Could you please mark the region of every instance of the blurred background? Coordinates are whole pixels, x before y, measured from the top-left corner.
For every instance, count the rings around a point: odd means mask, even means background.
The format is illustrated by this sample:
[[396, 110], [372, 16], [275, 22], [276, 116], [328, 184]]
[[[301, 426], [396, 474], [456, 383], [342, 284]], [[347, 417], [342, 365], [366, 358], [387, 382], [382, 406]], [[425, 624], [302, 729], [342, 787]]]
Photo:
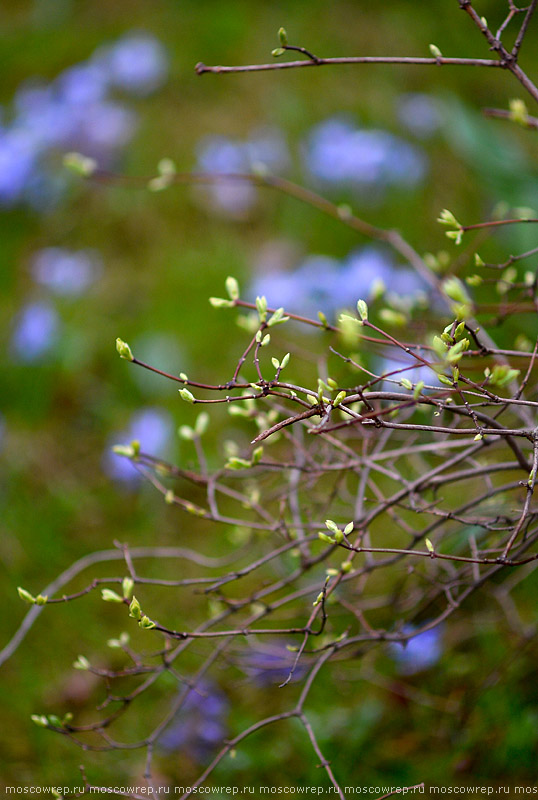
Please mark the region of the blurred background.
[[[195, 462], [191, 444], [177, 438], [177, 427], [195, 418], [172, 384], [117, 359], [115, 337], [127, 340], [138, 357], [162, 369], [217, 383], [229, 379], [246, 337], [230, 316], [207, 305], [208, 295], [221, 295], [225, 276], [237, 276], [249, 300], [259, 293], [300, 313], [334, 312], [370, 292], [376, 278], [382, 278], [398, 296], [420, 299], [421, 281], [394, 255], [294, 199], [239, 183], [149, 191], [146, 183], [163, 157], [173, 159], [179, 171], [248, 171], [260, 165], [320, 192], [378, 226], [399, 228], [420, 253], [452, 249], [435, 220], [445, 206], [467, 223], [485, 219], [500, 201], [519, 207], [538, 208], [536, 134], [481, 115], [482, 106], [506, 108], [511, 97], [523, 96], [513, 78], [496, 70], [454, 68], [342, 67], [241, 75], [195, 75], [194, 64], [240, 64], [269, 61], [282, 24], [291, 42], [323, 55], [429, 55], [428, 44], [435, 43], [445, 55], [488, 57], [487, 47], [454, 2], [386, 0], [380, 9], [365, 0], [275, 2], [136, 0], [4, 0], [0, 9], [2, 81], [0, 89], [0, 260], [2, 505], [0, 547], [1, 645], [11, 638], [27, 609], [15, 594], [19, 584], [36, 593], [74, 561], [119, 539], [132, 545], [183, 544], [223, 556], [235, 545], [229, 537], [200, 540], [196, 524], [171, 510], [109, 447], [138, 437], [144, 449], [188, 467]], [[441, 633], [404, 652], [385, 650], [369, 684], [346, 679], [315, 692], [311, 706], [330, 759], [339, 757], [343, 783], [376, 781], [532, 780], [538, 725], [536, 680], [530, 678], [536, 654], [529, 646], [512, 664], [509, 638], [494, 609], [469, 639]], [[90, 683], [70, 666], [78, 653], [97, 654], [122, 623], [96, 596], [46, 610], [13, 657], [2, 668], [0, 745], [6, 756], [5, 785], [79, 783], [78, 766], [83, 761], [94, 783], [132, 780], [144, 771], [138, 754], [81, 753], [72, 743], [32, 725], [29, 715], [73, 708], [88, 716], [98, 700]], [[227, 685], [225, 675], [206, 689], [212, 703], [199, 708], [193, 697], [190, 729], [171, 730], [157, 759], [163, 781], [196, 776], [221, 736], [255, 720], [235, 702], [243, 688]], [[287, 741], [275, 728], [246, 746], [234, 765], [224, 767], [215, 782], [268, 782], [276, 769], [290, 780], [313, 781], [309, 746], [299, 731]], [[84, 182], [63, 167], [63, 154], [78, 150], [115, 173], [144, 177], [141, 182]], [[266, 674], [282, 678], [281, 664], [248, 665], [257, 709], [272, 707]], [[473, 707], [463, 719], [421, 701], [422, 690], [459, 699], [468, 691]], [[229, 417], [216, 412], [208, 438], [209, 458], [220, 463]], [[530, 226], [500, 238], [499, 255], [533, 246]], [[525, 42], [521, 63], [532, 75], [538, 72], [536, 24]], [[492, 26], [501, 21], [506, 2], [477, 2]], [[144, 712], [143, 700], [134, 734], [143, 733]], [[530, 624], [537, 616], [522, 588]]]

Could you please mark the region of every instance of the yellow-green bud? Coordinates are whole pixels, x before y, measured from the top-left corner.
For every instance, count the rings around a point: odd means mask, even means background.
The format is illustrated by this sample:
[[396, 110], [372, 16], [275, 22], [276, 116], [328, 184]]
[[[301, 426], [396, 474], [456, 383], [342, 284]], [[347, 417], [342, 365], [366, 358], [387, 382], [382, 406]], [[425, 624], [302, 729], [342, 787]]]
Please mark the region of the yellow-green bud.
[[118, 337], [116, 340], [116, 348], [121, 358], [129, 361], [133, 361], [134, 359], [133, 355], [130, 348], [128, 344]]

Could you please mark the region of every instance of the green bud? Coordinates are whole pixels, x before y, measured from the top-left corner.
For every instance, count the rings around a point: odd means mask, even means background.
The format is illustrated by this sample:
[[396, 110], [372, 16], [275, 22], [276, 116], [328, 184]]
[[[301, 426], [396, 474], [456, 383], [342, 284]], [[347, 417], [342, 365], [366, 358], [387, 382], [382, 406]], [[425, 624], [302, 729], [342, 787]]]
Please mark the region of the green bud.
[[210, 420], [208, 412], [201, 412], [197, 418], [195, 424], [195, 431], [198, 436], [204, 435], [207, 430]]
[[102, 599], [107, 602], [122, 603], [124, 599], [118, 594], [112, 590], [105, 588], [101, 590]]
[[176, 166], [174, 162], [171, 158], [165, 157], [158, 162], [157, 169], [160, 175], [171, 177], [175, 175], [177, 171]]
[[64, 155], [63, 160], [63, 165], [77, 175], [84, 177], [89, 177], [97, 170], [97, 163], [95, 159], [88, 157], [76, 152], [71, 152]]
[[186, 512], [199, 517], [205, 517], [207, 512], [202, 508], [190, 502], [184, 504], [184, 509]]
[[180, 397], [186, 402], [193, 404], [196, 402], [195, 398], [191, 392], [188, 389], [184, 388], [180, 390], [179, 391]]
[[318, 605], [323, 601], [324, 597], [324, 593], [322, 592], [320, 592], [317, 597], [315, 601], [313, 602], [313, 606], [316, 607]]
[[465, 280], [468, 286], [476, 287], [482, 284], [483, 280], [482, 276], [481, 276], [477, 274], [474, 274], [465, 278]]
[[78, 670], [86, 671], [90, 669], [90, 663], [88, 659], [83, 655], [79, 655], [74, 663], [73, 662], [73, 667]]
[[131, 350], [128, 344], [119, 338], [116, 338], [116, 348], [121, 358], [130, 361], [134, 360]]
[[425, 543], [427, 548], [430, 553], [432, 553], [434, 552], [434, 548], [429, 538], [426, 537], [425, 539]]
[[285, 28], [281, 27], [278, 32], [278, 35], [280, 43], [284, 48], [288, 43], [287, 34]]
[[386, 290], [386, 286], [382, 279], [376, 278], [371, 285], [370, 292], [371, 297], [375, 300], [379, 299], [385, 294]]
[[160, 175], [153, 178], [148, 181], [147, 187], [150, 191], [154, 192], [158, 192], [167, 189], [171, 185], [172, 181], [172, 176]]
[[406, 315], [400, 312], [388, 308], [384, 308], [379, 311], [379, 316], [382, 321], [390, 325], [397, 327], [401, 327], [407, 324], [407, 319]]
[[461, 244], [463, 236], [463, 228], [458, 230], [451, 230], [446, 232], [445, 235], [448, 238], [453, 239], [457, 246]]
[[120, 445], [115, 445], [111, 448], [113, 453], [117, 455], [123, 456], [129, 458], [134, 458], [135, 452], [132, 445], [124, 445], [118, 444]]
[[334, 535], [334, 539], [337, 544], [341, 544], [344, 540], [344, 535], [342, 531], [338, 530], [339, 531], [336, 531]]
[[327, 543], [334, 544], [336, 540], [323, 532], [318, 532], [318, 538], [322, 541], [326, 542]]
[[139, 621], [138, 623], [139, 627], [145, 630], [149, 630], [156, 627], [156, 623], [152, 621], [149, 617], [145, 616], [143, 616]]
[[168, 489], [165, 493], [164, 497], [165, 503], [170, 505], [174, 504], [175, 500], [175, 495], [173, 491], [174, 490]]
[[44, 728], [48, 726], [48, 720], [46, 716], [44, 715], [35, 715], [35, 714], [30, 717], [31, 721], [39, 727], [43, 727]]
[[438, 374], [437, 377], [439, 381], [440, 382], [444, 384], [449, 386], [453, 386], [453, 380], [449, 378], [443, 374]]
[[270, 334], [268, 332], [263, 338], [260, 343], [261, 347], [267, 346], [270, 342], [271, 338]]
[[454, 338], [458, 341], [464, 336], [466, 328], [465, 327], [465, 322], [461, 322], [456, 328], [454, 332]]
[[340, 568], [343, 573], [349, 573], [352, 569], [352, 562], [349, 560], [345, 560], [347, 561], [342, 562]]
[[333, 406], [337, 406], [343, 402], [344, 399], [345, 401], [346, 396], [346, 392], [344, 391], [340, 391], [335, 397], [333, 402]]
[[124, 598], [128, 600], [131, 595], [134, 587], [134, 580], [130, 577], [125, 577], [122, 582], [122, 593]]
[[489, 376], [489, 385], [495, 385], [500, 387], [504, 387], [520, 375], [520, 370], [508, 368], [508, 365], [495, 365]]
[[267, 301], [265, 296], [257, 296], [255, 301], [257, 310], [259, 315], [260, 322], [265, 322], [267, 317]]
[[260, 446], [254, 450], [252, 454], [252, 465], [255, 465], [259, 463], [263, 455], [264, 450], [263, 446]]
[[39, 606], [45, 606], [48, 600], [48, 596], [46, 596], [39, 594], [35, 599], [35, 604]]
[[181, 425], [178, 429], [178, 436], [184, 440], [188, 441], [193, 439], [195, 434], [194, 430], [188, 425]]
[[281, 48], [276, 48], [271, 51], [271, 55], [274, 57], [278, 57], [282, 55], [286, 52], [284, 48], [280, 47]]
[[276, 371], [277, 370], [278, 370], [280, 366], [280, 363], [277, 358], [273, 357], [272, 356], [271, 362]]
[[440, 214], [439, 218], [436, 220], [441, 224], [447, 226], [452, 227], [458, 230], [462, 227], [460, 223], [450, 211], [446, 209], [443, 209]]
[[290, 353], [287, 353], [282, 360], [281, 365], [281, 370], [285, 368], [288, 364], [290, 359]]
[[322, 324], [324, 327], [328, 327], [328, 321], [326, 316], [322, 311], [318, 311], [317, 314], [319, 320]]
[[419, 381], [415, 386], [413, 394], [414, 399], [417, 400], [420, 396], [421, 392], [425, 385], [424, 381]]
[[339, 531], [339, 529], [335, 522], [333, 520], [327, 519], [325, 522], [326, 528], [332, 532], [335, 533]]
[[352, 533], [352, 532], [354, 528], [354, 523], [355, 522], [351, 521], [344, 527], [344, 534], [347, 536]]
[[460, 303], [469, 303], [470, 299], [462, 282], [456, 277], [452, 276], [444, 281], [442, 285], [443, 291], [450, 299]]
[[436, 58], [442, 58], [442, 54], [439, 48], [434, 44], [429, 44], [429, 49], [432, 55]]
[[524, 101], [517, 98], [509, 100], [510, 120], [526, 127], [528, 123], [528, 110]]
[[412, 382], [409, 379], [405, 378], [401, 378], [400, 382], [403, 387], [409, 390], [412, 390], [413, 386]]
[[228, 294], [231, 300], [235, 300], [239, 299], [240, 293], [239, 285], [237, 280], [233, 276], [228, 276], [225, 282], [225, 286]]
[[209, 297], [209, 301], [212, 306], [216, 308], [226, 308], [233, 307], [235, 303], [231, 300], [228, 300], [223, 298], [213, 297]]
[[289, 320], [289, 316], [284, 316], [284, 308], [278, 308], [273, 314], [270, 318], [267, 323], [268, 326], [271, 327], [278, 324], [283, 324]]
[[339, 573], [340, 572], [336, 569], [332, 568], [328, 568], [327, 570], [326, 568], [326, 576], [330, 578], [330, 577], [334, 577], [338, 575]]
[[357, 310], [359, 314], [360, 318], [364, 323], [368, 318], [368, 306], [364, 300], [357, 300]]
[[234, 470], [239, 470], [251, 467], [251, 462], [241, 458], [236, 457], [232, 457], [228, 459], [225, 465], [226, 468]]
[[484, 439], [484, 438], [483, 434], [479, 433], [474, 437], [474, 441], [480, 441]]
[[476, 267], [484, 267], [485, 263], [477, 252], [474, 255], [474, 262]]
[[436, 335], [433, 338], [432, 343], [434, 350], [438, 357], [444, 360], [446, 356], [447, 350], [447, 345], [443, 339]]
[[21, 587], [17, 587], [17, 591], [20, 598], [29, 604], [35, 604], [36, 598], [26, 590]]
[[129, 616], [137, 620], [140, 620], [142, 615], [141, 612], [141, 607], [139, 602], [135, 596], [133, 595], [131, 602], [129, 606]]

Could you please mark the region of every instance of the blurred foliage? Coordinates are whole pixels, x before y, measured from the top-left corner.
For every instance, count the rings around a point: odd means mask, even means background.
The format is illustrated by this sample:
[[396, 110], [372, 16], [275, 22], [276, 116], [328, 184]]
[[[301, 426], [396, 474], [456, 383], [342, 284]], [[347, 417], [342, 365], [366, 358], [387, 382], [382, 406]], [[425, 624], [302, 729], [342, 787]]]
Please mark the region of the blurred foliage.
[[[113, 342], [118, 335], [133, 344], [155, 336], [167, 343], [158, 366], [187, 372], [198, 380], [225, 381], [244, 342], [245, 332], [231, 325], [231, 316], [208, 307], [207, 296], [218, 294], [228, 273], [248, 285], [264, 242], [289, 239], [302, 255], [320, 253], [340, 258], [363, 241], [347, 228], [294, 200], [266, 190], [247, 219], [229, 220], [208, 210], [189, 186], [155, 194], [138, 188], [72, 181], [68, 194], [45, 214], [18, 207], [0, 213], [0, 319], [2, 324], [3, 504], [0, 544], [3, 642], [13, 634], [25, 612], [14, 590], [18, 584], [37, 592], [75, 559], [120, 540], [132, 545], [181, 543], [218, 556], [235, 545], [218, 531], [204, 541], [198, 524], [167, 507], [149, 486], [125, 491], [103, 472], [103, 452], [114, 432], [125, 428], [132, 413], [143, 406], [167, 409], [176, 426], [195, 418], [171, 384], [141, 376], [117, 357]], [[151, 175], [162, 156], [172, 157], [181, 171], [194, 168], [198, 140], [209, 134], [244, 137], [264, 124], [282, 129], [295, 160], [289, 174], [299, 182], [310, 182], [300, 160], [301, 144], [312, 125], [343, 111], [364, 124], [413, 139], [397, 120], [397, 101], [402, 92], [423, 92], [443, 100], [442, 129], [423, 143], [429, 162], [428, 180], [411, 191], [394, 190], [372, 205], [368, 195], [350, 197], [333, 189], [327, 194], [347, 202], [372, 223], [400, 229], [420, 252], [451, 249], [435, 220], [444, 206], [469, 223], [486, 218], [499, 201], [538, 208], [535, 133], [481, 117], [480, 106], [507, 107], [509, 98], [523, 94], [510, 76], [499, 71], [457, 68], [346, 67], [243, 75], [195, 76], [195, 62], [235, 64], [268, 61], [280, 26], [285, 24], [290, 40], [323, 55], [388, 54], [428, 56], [428, 43], [435, 42], [445, 55], [489, 56], [483, 41], [453, 3], [437, 0], [424, 4], [387, 0], [380, 9], [367, 2], [300, 0], [294, 3], [228, 0], [205, 2], [139, 1], [5, 0], [0, 11], [1, 101], [8, 107], [21, 84], [36, 75], [52, 81], [60, 71], [89, 57], [95, 48], [135, 28], [152, 33], [166, 46], [172, 62], [166, 85], [150, 96], [130, 101], [139, 115], [139, 129], [117, 167], [126, 174]], [[385, 664], [386, 686], [357, 682], [351, 665], [343, 666], [338, 684], [317, 687], [312, 697], [313, 719], [329, 758], [349, 767], [340, 776], [341, 784], [377, 782], [534, 780], [537, 714], [535, 646], [527, 645], [513, 669], [510, 659], [511, 637], [491, 608], [483, 607], [483, 625], [471, 631], [461, 610], [450, 636], [454, 644], [434, 670], [405, 682], [408, 687], [447, 698], [465, 696], [465, 719], [410, 701], [388, 659]], [[137, 754], [81, 754], [72, 744], [31, 725], [29, 715], [78, 707], [84, 716], [100, 699], [98, 689], [70, 666], [79, 652], [102, 655], [102, 643], [125, 623], [112, 607], [89, 598], [46, 610], [17, 652], [2, 669], [0, 745], [6, 756], [4, 783], [79, 783], [77, 767], [83, 761], [94, 783], [135, 779], [142, 771]], [[15, 363], [8, 346], [16, 315], [25, 302], [46, 296], [30, 275], [31, 255], [40, 248], [52, 246], [98, 249], [105, 263], [102, 278], [77, 299], [56, 301], [62, 324], [60, 343], [47, 359], [30, 364]], [[271, 783], [276, 771], [284, 782], [312, 782], [311, 757], [304, 732], [285, 723], [259, 733], [221, 767], [215, 782]], [[279, 694], [224, 675], [221, 682], [232, 700], [246, 694], [249, 701], [230, 716], [234, 731], [253, 721], [250, 711], [278, 708]], [[532, 231], [524, 229], [502, 234], [484, 247], [491, 258], [532, 245]], [[159, 763], [164, 774], [185, 783], [197, 775], [197, 766], [167, 755]], [[210, 432], [211, 458], [220, 460], [229, 418], [218, 409]], [[522, 60], [531, 73], [538, 68], [537, 34], [530, 30]], [[188, 442], [173, 441], [171, 454], [187, 469], [194, 459]], [[480, 12], [493, 19], [504, 11], [505, 2], [480, 2]], [[521, 601], [533, 621], [531, 587], [521, 584]], [[99, 574], [117, 574], [117, 565], [103, 566]], [[139, 711], [137, 724], [144, 732], [144, 712]], [[94, 576], [88, 572], [79, 579], [80, 587]]]

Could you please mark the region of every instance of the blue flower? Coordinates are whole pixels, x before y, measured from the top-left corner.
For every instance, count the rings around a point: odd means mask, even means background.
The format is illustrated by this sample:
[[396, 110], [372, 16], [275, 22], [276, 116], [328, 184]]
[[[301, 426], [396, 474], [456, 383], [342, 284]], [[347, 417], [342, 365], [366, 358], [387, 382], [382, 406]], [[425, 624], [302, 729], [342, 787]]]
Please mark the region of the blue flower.
[[408, 268], [397, 266], [386, 251], [376, 246], [367, 246], [353, 251], [341, 262], [327, 256], [309, 256], [291, 272], [274, 271], [264, 274], [255, 280], [250, 289], [251, 296], [265, 295], [270, 306], [284, 306], [287, 310], [316, 318], [317, 311], [322, 310], [325, 314], [334, 316], [339, 309], [354, 308], [358, 299], [367, 299], [371, 296], [375, 283], [380, 281], [390, 289], [387, 296], [397, 296], [397, 301], [402, 302], [404, 298], [408, 305], [412, 305], [425, 289], [424, 283], [414, 271]]
[[127, 145], [134, 133], [136, 122], [136, 114], [122, 105], [111, 101], [105, 101], [89, 106], [80, 118], [74, 141], [69, 144], [78, 146], [87, 155], [95, 157], [100, 163], [108, 161], [114, 156], [115, 152]]
[[110, 99], [109, 94], [115, 86], [144, 95], [161, 85], [167, 74], [168, 60], [163, 47], [154, 37], [142, 33], [128, 35], [112, 46], [99, 49], [91, 59], [64, 70], [52, 83], [26, 82], [19, 89], [14, 97], [12, 120], [0, 130], [0, 204], [10, 206], [26, 201], [39, 211], [55, 204], [65, 188], [66, 181], [63, 173], [53, 173], [46, 160], [51, 149], [76, 150], [96, 159], [101, 167], [110, 166], [120, 150], [128, 144], [135, 130], [136, 116], [133, 111]]
[[20, 312], [15, 321], [15, 325], [10, 344], [10, 348], [14, 359], [30, 363], [38, 360], [45, 356], [53, 347], [57, 340], [59, 331], [59, 318], [53, 306], [46, 302], [38, 301], [27, 304]]
[[159, 740], [160, 748], [166, 752], [170, 753], [179, 751], [198, 763], [204, 763], [212, 754], [218, 745], [222, 743], [228, 732], [227, 719], [229, 704], [225, 695], [210, 680], [204, 680], [197, 685], [196, 689], [190, 689], [184, 702], [176, 717], [169, 725]]
[[[286, 167], [289, 161], [289, 154], [283, 138], [276, 130], [261, 130], [256, 132], [247, 140], [233, 140], [223, 136], [206, 136], [200, 142], [197, 149], [197, 170], [209, 174], [248, 173], [260, 165], [271, 171], [279, 171]], [[246, 181], [230, 179], [218, 181], [204, 191], [204, 197], [208, 197], [214, 209], [235, 216], [242, 216], [256, 203], [257, 191], [254, 186]]]
[[138, 482], [141, 476], [139, 472], [127, 458], [117, 455], [110, 450], [113, 444], [128, 444], [133, 440], [138, 440], [144, 452], [159, 457], [165, 456], [171, 444], [173, 433], [173, 421], [169, 414], [159, 409], [151, 408], [146, 408], [134, 414], [126, 431], [120, 432], [113, 436], [104, 452], [103, 466], [107, 474], [113, 479], [126, 484], [132, 484]]
[[84, 292], [97, 278], [102, 268], [100, 257], [95, 251], [88, 250], [74, 251], [65, 248], [55, 247], [48, 247], [37, 252], [32, 258], [32, 274], [36, 282], [46, 287], [56, 294], [66, 296], [77, 296]]
[[129, 33], [113, 46], [102, 51], [97, 57], [97, 61], [105, 67], [110, 81], [113, 86], [140, 95], [147, 95], [161, 86], [166, 79], [168, 72], [168, 57], [165, 49], [159, 41], [150, 34], [142, 33]]
[[[442, 654], [442, 634], [441, 625], [414, 636], [403, 643], [393, 642], [389, 644], [389, 651], [392, 658], [396, 661], [399, 673], [406, 675], [411, 675], [432, 667], [440, 658]], [[411, 626], [404, 626], [403, 633], [411, 633], [415, 629]]]
[[[242, 657], [239, 664], [242, 670], [260, 686], [278, 685], [286, 681], [294, 664], [296, 657], [294, 653], [287, 650], [284, 644], [279, 645], [269, 645], [253, 647]], [[293, 679], [298, 679], [305, 675], [307, 668], [304, 662], [298, 664], [294, 672]]]
[[56, 80], [55, 87], [60, 98], [63, 102], [72, 106], [84, 106], [104, 100], [108, 89], [107, 74], [103, 67], [98, 63], [83, 63], [67, 69]]
[[19, 201], [23, 194], [27, 183], [36, 165], [38, 152], [31, 138], [22, 131], [12, 130], [0, 130], [0, 204], [9, 206]]
[[313, 128], [308, 138], [305, 149], [305, 158], [309, 171], [322, 182], [344, 185], [356, 188], [367, 186], [414, 185], [424, 178], [426, 166], [424, 155], [413, 146], [386, 131], [373, 129], [369, 130], [357, 128], [350, 121], [340, 118], [330, 118]]
[[397, 112], [400, 122], [407, 127], [410, 132], [419, 138], [428, 138], [436, 132], [442, 124], [441, 116], [438, 104], [429, 95], [421, 93], [407, 93], [400, 96], [397, 107]]

